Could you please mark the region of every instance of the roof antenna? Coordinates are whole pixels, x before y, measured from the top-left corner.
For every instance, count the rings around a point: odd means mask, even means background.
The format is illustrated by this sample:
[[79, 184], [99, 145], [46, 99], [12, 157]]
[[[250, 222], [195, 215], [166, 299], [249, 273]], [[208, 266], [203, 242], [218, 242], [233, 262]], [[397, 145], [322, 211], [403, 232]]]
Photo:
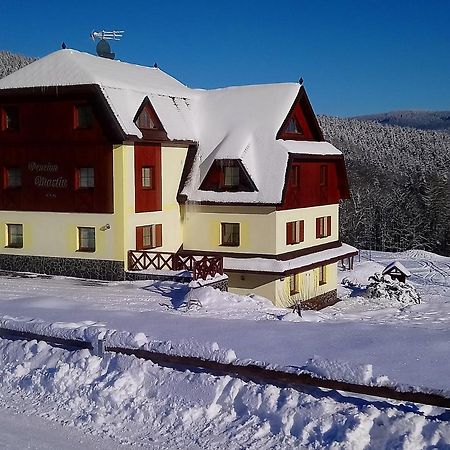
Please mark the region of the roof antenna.
[[298, 81], [300, 85], [303, 85], [304, 79], [303, 81], [303, 77], [300, 77], [299, 81]]
[[109, 59], [115, 59], [115, 53], [111, 52], [111, 47], [107, 41], [110, 40], [120, 40], [120, 39], [125, 31], [95, 31], [93, 30], [90, 35], [93, 41], [99, 38], [99, 42], [97, 43], [96, 50], [98, 56]]
[[65, 43], [66, 42], [62, 42], [61, 47], [62, 49], [66, 49], [67, 47]]

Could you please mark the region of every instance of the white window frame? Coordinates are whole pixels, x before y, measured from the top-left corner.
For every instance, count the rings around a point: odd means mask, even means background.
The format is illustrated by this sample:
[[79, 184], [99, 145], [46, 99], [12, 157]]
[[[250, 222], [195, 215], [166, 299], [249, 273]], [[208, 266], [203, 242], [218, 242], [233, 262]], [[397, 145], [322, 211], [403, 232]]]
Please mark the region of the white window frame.
[[[240, 223], [232, 223], [226, 222], [221, 224], [221, 245], [223, 246], [236, 247], [240, 246]], [[237, 235], [237, 244], [234, 239]], [[226, 239], [228, 235], [231, 239]]]
[[96, 238], [95, 227], [88, 227], [82, 226], [84, 227], [78, 227], [78, 251], [83, 252], [96, 252]]
[[154, 189], [154, 166], [143, 166], [141, 169], [141, 187], [145, 189], [150, 189], [148, 190]]
[[6, 224], [7, 232], [7, 247], [10, 248], [23, 248], [23, 224]]

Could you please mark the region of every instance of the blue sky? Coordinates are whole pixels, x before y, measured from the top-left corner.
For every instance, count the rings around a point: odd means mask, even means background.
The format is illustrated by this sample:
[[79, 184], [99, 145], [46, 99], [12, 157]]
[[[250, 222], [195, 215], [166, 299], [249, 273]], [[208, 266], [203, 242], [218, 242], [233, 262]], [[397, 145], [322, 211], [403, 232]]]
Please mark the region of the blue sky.
[[162, 1], [158, 0], [108, 1], [15, 1], [0, 2], [0, 49], [40, 57], [58, 49], [64, 40], [70, 48], [95, 53], [95, 45], [88, 36], [93, 29], [125, 29], [124, 39], [111, 45], [120, 60], [151, 66], [156, 61], [160, 68], [192, 87], [212, 88], [233, 85], [294, 81], [303, 76], [308, 94], [317, 113], [346, 116], [402, 109], [450, 110], [450, 0], [369, 0], [327, 1], [323, 0], [271, 1]]

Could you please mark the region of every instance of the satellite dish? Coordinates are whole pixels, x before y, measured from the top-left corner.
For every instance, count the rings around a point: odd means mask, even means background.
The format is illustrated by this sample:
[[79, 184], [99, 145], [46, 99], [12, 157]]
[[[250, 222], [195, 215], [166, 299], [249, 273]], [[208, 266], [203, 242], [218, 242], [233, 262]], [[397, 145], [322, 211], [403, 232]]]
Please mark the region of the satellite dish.
[[115, 58], [115, 53], [111, 52], [111, 48], [107, 40], [119, 40], [123, 35], [124, 31], [106, 31], [92, 31], [90, 36], [93, 40], [100, 39], [96, 47], [97, 55], [104, 58], [113, 59]]
[[101, 39], [97, 44], [96, 49], [97, 55], [104, 58], [110, 59], [114, 59], [116, 54], [111, 52], [111, 48], [109, 44], [105, 39]]

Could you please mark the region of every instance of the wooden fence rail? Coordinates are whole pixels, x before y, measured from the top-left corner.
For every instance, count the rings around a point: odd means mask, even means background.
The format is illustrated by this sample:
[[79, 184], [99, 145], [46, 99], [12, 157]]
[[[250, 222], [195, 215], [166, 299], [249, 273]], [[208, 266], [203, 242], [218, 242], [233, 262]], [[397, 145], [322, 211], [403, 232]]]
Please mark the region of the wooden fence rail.
[[[252, 364], [244, 365], [225, 363], [203, 359], [198, 357], [174, 355], [146, 350], [117, 347], [110, 347], [106, 345], [103, 350], [107, 351], [135, 356], [142, 359], [147, 360], [164, 367], [174, 368], [178, 370], [192, 370], [196, 371], [200, 369], [214, 375], [227, 375], [258, 383], [272, 383], [279, 386], [301, 389], [307, 386], [343, 391], [348, 393], [359, 394], [407, 402], [450, 408], [450, 398], [440, 394], [414, 391], [399, 391], [392, 387], [386, 386], [374, 386], [355, 384], [337, 380], [318, 378], [306, 373], [293, 373], [267, 368]], [[0, 327], [0, 337], [13, 340], [38, 340], [46, 342], [51, 345], [56, 346], [70, 350], [86, 348], [92, 351], [94, 347], [91, 342], [59, 338], [20, 331]]]
[[175, 271], [184, 270], [192, 272], [194, 280], [200, 279], [205, 279], [209, 276], [213, 277], [217, 274], [223, 275], [223, 258], [218, 256], [210, 256], [182, 255], [174, 253], [160, 252], [155, 252], [144, 250], [128, 250], [128, 270], [132, 271], [153, 269], [156, 270], [171, 270]]

